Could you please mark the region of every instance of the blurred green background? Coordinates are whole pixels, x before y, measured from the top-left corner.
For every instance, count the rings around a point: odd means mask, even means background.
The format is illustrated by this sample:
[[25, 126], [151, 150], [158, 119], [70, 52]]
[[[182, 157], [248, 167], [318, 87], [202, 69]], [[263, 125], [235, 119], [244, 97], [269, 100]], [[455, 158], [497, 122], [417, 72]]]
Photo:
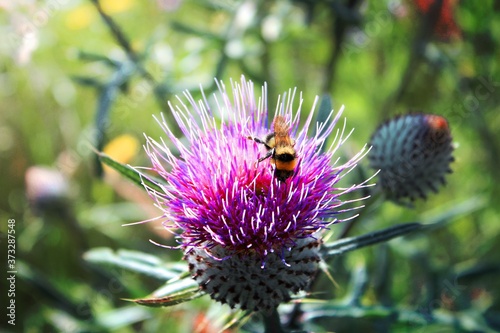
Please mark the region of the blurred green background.
[[[294, 87], [303, 92], [303, 110], [310, 110], [316, 95], [331, 94], [334, 110], [345, 104], [347, 126], [356, 128], [345, 147], [345, 155], [357, 153], [384, 119], [415, 109], [447, 117], [455, 146], [453, 172], [447, 178], [447, 185], [410, 209], [386, 202], [366, 212], [351, 234], [360, 234], [398, 223], [444, 221], [443, 226], [422, 236], [352, 253], [341, 259], [331, 271], [339, 286], [324, 284], [337, 300], [347, 294], [354, 273], [362, 267], [369, 278], [361, 304], [419, 311], [442, 310], [453, 318], [474, 323], [469, 326], [453, 323], [413, 323], [374, 313], [338, 314], [308, 323], [310, 330], [345, 332], [440, 332], [500, 330], [500, 237], [500, 67], [500, 1], [443, 0], [441, 10], [433, 13], [424, 0], [344, 1], [248, 1], [114, 0], [90, 1], [64, 0], [1, 2], [0, 89], [0, 185], [1, 257], [7, 259], [8, 219], [15, 219], [16, 253], [16, 327], [1, 319], [2, 328], [9, 332], [218, 332], [224, 323], [206, 321], [229, 309], [210, 303], [208, 297], [171, 308], [152, 309], [128, 303], [122, 299], [144, 297], [163, 284], [161, 280], [122, 268], [104, 267], [82, 259], [82, 254], [94, 247], [146, 252], [166, 263], [179, 261], [182, 254], [155, 246], [147, 240], [173, 244], [171, 236], [156, 223], [125, 227], [121, 225], [155, 217], [158, 213], [143, 190], [98, 165], [93, 148], [104, 149], [119, 161], [133, 165], [150, 166], [142, 147], [145, 133], [157, 139], [162, 133], [152, 116], [168, 111], [167, 103], [188, 88], [198, 98], [200, 84], [209, 95], [214, 91], [214, 76], [229, 85], [229, 78], [238, 81], [242, 74], [259, 86], [267, 81], [270, 108], [274, 108], [278, 95]], [[4, 274], [0, 284], [8, 286]], [[8, 304], [4, 292], [2, 306]], [[372, 173], [364, 162], [365, 173]]]

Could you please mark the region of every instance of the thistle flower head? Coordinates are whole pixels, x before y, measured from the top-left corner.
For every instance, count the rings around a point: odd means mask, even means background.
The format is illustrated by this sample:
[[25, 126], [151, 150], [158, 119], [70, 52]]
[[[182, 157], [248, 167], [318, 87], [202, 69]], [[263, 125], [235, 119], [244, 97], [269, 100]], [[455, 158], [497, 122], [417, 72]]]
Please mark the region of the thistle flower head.
[[38, 214], [46, 213], [50, 211], [59, 213], [67, 208], [70, 196], [69, 185], [63, 174], [59, 171], [39, 166], [34, 166], [27, 169], [25, 176], [27, 197], [34, 211]]
[[296, 91], [291, 91], [279, 100], [274, 116], [279, 115], [289, 123], [291, 142], [297, 158], [291, 177], [278, 177], [274, 170], [279, 165], [271, 162], [276, 156], [257, 162], [269, 153], [265, 146], [249, 138], [264, 138], [274, 130], [269, 126], [266, 87], [262, 88], [261, 98], [256, 99], [253, 84], [242, 77], [241, 84], [231, 82], [232, 98], [222, 83], [218, 83], [219, 93], [214, 95], [216, 108], [212, 109], [206, 97], [197, 103], [189, 93], [185, 93], [187, 105], [179, 97], [177, 106], [169, 105], [185, 140], [176, 137], [164, 119], [159, 122], [174, 147], [164, 141], [158, 142], [148, 137], [146, 150], [152, 161], [152, 170], [165, 180], [160, 193], [149, 187], [149, 192], [163, 212], [166, 227], [178, 229], [178, 238], [193, 277], [211, 297], [223, 303], [251, 310], [269, 310], [290, 299], [290, 294], [304, 289], [315, 272], [320, 258], [321, 231], [333, 223], [341, 221], [337, 215], [345, 211], [340, 196], [364, 186], [360, 184], [344, 189], [335, 186], [345, 173], [352, 169], [363, 155], [362, 151], [343, 165], [332, 164], [332, 156], [345, 140], [343, 130], [336, 133], [337, 137], [328, 149], [322, 149], [332, 132], [341, 112], [328, 124], [317, 124], [315, 135], [307, 136], [314, 112], [309, 113], [303, 128], [299, 132], [300, 106], [296, 112], [291, 112]]
[[372, 168], [380, 169], [378, 185], [382, 187], [388, 197], [397, 201], [402, 201], [406, 199], [414, 200], [419, 197], [425, 198], [430, 191], [437, 192], [440, 185], [445, 183], [445, 174], [451, 172], [450, 163], [454, 160], [452, 156], [453, 146], [449, 127], [446, 119], [441, 116], [419, 113], [413, 113], [395, 117], [384, 123], [376, 130], [371, 139], [372, 148], [368, 156]]

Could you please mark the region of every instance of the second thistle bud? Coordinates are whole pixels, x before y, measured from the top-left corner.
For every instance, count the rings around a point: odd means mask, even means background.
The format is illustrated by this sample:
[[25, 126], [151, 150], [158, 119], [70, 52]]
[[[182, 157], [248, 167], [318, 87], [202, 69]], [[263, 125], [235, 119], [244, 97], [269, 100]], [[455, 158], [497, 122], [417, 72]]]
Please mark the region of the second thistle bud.
[[426, 198], [430, 191], [437, 192], [440, 185], [445, 184], [445, 174], [451, 172], [450, 163], [454, 160], [452, 156], [453, 146], [449, 127], [445, 118], [437, 115], [415, 113], [395, 117], [381, 125], [373, 135], [371, 141], [372, 149], [369, 154], [369, 158], [371, 167], [380, 170], [379, 177], [379, 184], [390, 199], [397, 201], [407, 199]]

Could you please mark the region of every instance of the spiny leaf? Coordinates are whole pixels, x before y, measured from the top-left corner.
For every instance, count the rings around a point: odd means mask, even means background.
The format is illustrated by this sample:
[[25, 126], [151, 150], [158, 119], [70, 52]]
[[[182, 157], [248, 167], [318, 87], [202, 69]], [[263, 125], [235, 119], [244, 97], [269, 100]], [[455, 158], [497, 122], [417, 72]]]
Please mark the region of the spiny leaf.
[[127, 305], [127, 306], [115, 309], [109, 311], [99, 312], [96, 320], [101, 326], [107, 329], [106, 332], [115, 330], [126, 327], [129, 327], [134, 324], [139, 323], [152, 317], [152, 313], [147, 309], [142, 307], [138, 307], [132, 304]]
[[473, 310], [469, 310], [457, 312], [451, 312], [441, 309], [432, 311], [429, 313], [422, 312], [400, 307], [354, 305], [344, 302], [333, 301], [331, 302], [324, 302], [320, 304], [304, 303], [303, 308], [303, 317], [304, 323], [322, 318], [377, 318], [381, 319], [385, 318], [389, 318], [393, 321], [406, 325], [422, 326], [426, 328], [425, 331], [432, 331], [428, 328], [433, 324], [447, 326], [461, 332], [493, 332], [486, 322], [483, 316], [480, 312]]
[[151, 307], [164, 307], [173, 306], [188, 301], [198, 298], [204, 295], [204, 293], [200, 291], [198, 287], [193, 290], [191, 290], [169, 296], [153, 298], [133, 299], [123, 299], [125, 300], [133, 302], [137, 304], [146, 306]]
[[162, 181], [154, 177], [140, 173], [140, 172], [127, 165], [125, 165], [115, 160], [109, 156], [101, 152], [97, 152], [98, 157], [101, 162], [109, 166], [118, 172], [122, 175], [141, 187], [145, 186], [153, 190], [161, 193], [164, 192], [160, 185], [157, 185], [163, 182]]
[[85, 86], [89, 86], [101, 89], [103, 87], [104, 83], [94, 78], [86, 76], [73, 75], [71, 78], [73, 81], [81, 85]]
[[166, 281], [172, 279], [178, 279], [187, 273], [187, 266], [183, 265], [183, 266], [178, 265], [172, 267], [168, 267], [158, 258], [149, 254], [124, 250], [115, 251], [108, 248], [96, 248], [89, 251], [84, 254], [84, 259], [90, 262], [111, 265], [139, 273], [155, 278], [161, 281]]
[[334, 242], [324, 245], [325, 257], [337, 256], [348, 252], [368, 246], [387, 241], [391, 239], [412, 233], [423, 228], [422, 224], [418, 223], [406, 223], [397, 225], [375, 232], [355, 237], [344, 238]]
[[425, 224], [425, 230], [431, 230], [436, 229], [444, 226], [450, 222], [461, 216], [465, 216], [486, 206], [487, 202], [484, 197], [480, 195], [475, 195], [477, 196], [473, 196], [469, 199], [458, 202], [452, 202], [448, 205], [444, 206], [440, 206], [433, 211], [423, 214], [422, 220]]
[[197, 29], [189, 25], [184, 24], [180, 22], [175, 21], [171, 23], [171, 25], [172, 29], [185, 33], [205, 38], [207, 40], [214, 40], [222, 42], [223, 40], [221, 37], [215, 34], [211, 33], [206, 30], [201, 29]]
[[79, 59], [86, 61], [93, 62], [101, 62], [114, 69], [119, 67], [121, 64], [121, 62], [112, 59], [106, 56], [99, 54], [82, 51], [80, 50], [78, 54]]
[[[108, 82], [99, 89], [99, 95], [95, 117], [95, 140], [97, 148], [100, 150], [104, 147], [105, 136], [112, 106], [116, 100], [119, 92], [122, 88], [137, 70], [137, 66], [131, 62], [122, 63], [112, 75]], [[98, 175], [102, 176], [102, 170], [101, 165], [96, 161], [96, 170]]]

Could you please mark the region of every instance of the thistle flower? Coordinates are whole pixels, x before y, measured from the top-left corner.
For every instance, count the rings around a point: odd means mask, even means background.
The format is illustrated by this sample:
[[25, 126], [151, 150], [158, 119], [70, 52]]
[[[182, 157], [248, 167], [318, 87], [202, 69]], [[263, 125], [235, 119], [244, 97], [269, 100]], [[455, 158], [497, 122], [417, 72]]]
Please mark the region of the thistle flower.
[[240, 84], [231, 81], [232, 100], [222, 82], [218, 83], [219, 93], [214, 96], [216, 109], [211, 108], [206, 97], [197, 102], [186, 92], [187, 105], [178, 97], [179, 105], [170, 107], [185, 140], [175, 136], [164, 119], [158, 121], [175, 148], [171, 150], [165, 141], [158, 142], [147, 136], [146, 150], [152, 162], [152, 170], [165, 180], [161, 192], [146, 188], [163, 212], [165, 227], [177, 230], [178, 241], [185, 254], [192, 276], [213, 299], [234, 307], [256, 311], [268, 311], [289, 300], [291, 295], [307, 287], [321, 260], [319, 250], [322, 232], [334, 223], [342, 221], [337, 215], [351, 209], [342, 207], [348, 202], [339, 199], [342, 195], [365, 186], [366, 182], [343, 189], [335, 186], [339, 180], [354, 167], [364, 155], [364, 149], [345, 164], [335, 165], [330, 162], [337, 149], [345, 142], [344, 129], [337, 131], [335, 140], [328, 149], [322, 149], [341, 115], [342, 109], [329, 124], [317, 124], [314, 136], [308, 137], [308, 130], [312, 122], [314, 107], [308, 116], [302, 130], [297, 130], [300, 118], [300, 106], [293, 115], [292, 108], [296, 90], [291, 91], [278, 101], [276, 112], [290, 124], [290, 134], [297, 157], [297, 164], [289, 178], [279, 180], [274, 171], [275, 166], [269, 160], [257, 161], [267, 154], [263, 146], [248, 137], [264, 138], [273, 130], [268, 126], [267, 87], [262, 87], [262, 96], [256, 99], [252, 82], [247, 82], [243, 76]]
[[368, 156], [372, 168], [380, 169], [378, 185], [382, 187], [388, 197], [398, 202], [408, 198], [412, 201], [419, 197], [425, 198], [430, 191], [437, 192], [440, 185], [445, 184], [445, 173], [451, 173], [450, 164], [453, 160], [452, 153], [453, 149], [450, 131], [446, 119], [440, 116], [420, 113], [415, 113], [395, 117], [383, 124], [376, 130], [371, 139], [372, 148]]
[[51, 211], [60, 213], [63, 212], [68, 205], [70, 198], [69, 184], [62, 173], [56, 170], [45, 167], [38, 166], [34, 166], [27, 169], [25, 176], [26, 186], [26, 193], [29, 201], [32, 207], [37, 214], [43, 214]]

